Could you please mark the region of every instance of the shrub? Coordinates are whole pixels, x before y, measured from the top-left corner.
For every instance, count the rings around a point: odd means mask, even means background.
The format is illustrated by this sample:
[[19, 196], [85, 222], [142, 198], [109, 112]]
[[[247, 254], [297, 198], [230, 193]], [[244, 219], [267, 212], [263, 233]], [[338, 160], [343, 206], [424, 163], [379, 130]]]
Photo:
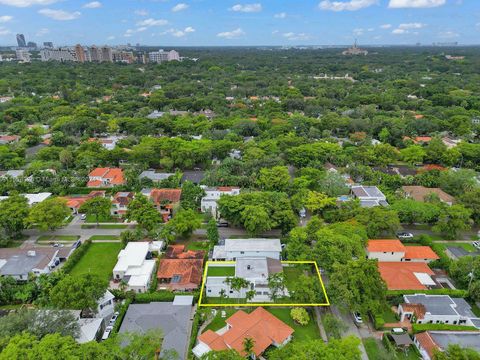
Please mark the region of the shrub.
[[387, 297], [389, 298], [403, 295], [412, 294], [419, 294], [440, 295], [448, 295], [452, 297], [459, 297], [464, 298], [468, 296], [468, 291], [459, 289], [448, 289], [442, 288], [444, 289], [438, 289], [416, 290], [387, 290]]
[[374, 326], [376, 330], [382, 330], [385, 324], [385, 321], [381, 315], [375, 315], [374, 318]]
[[474, 331], [478, 330], [478, 329], [472, 326], [467, 326], [447, 324], [412, 324], [412, 329], [414, 334], [425, 331]]
[[299, 324], [304, 326], [308, 324], [310, 320], [309, 314], [307, 312], [304, 308], [296, 307], [291, 309], [290, 314], [290, 315], [295, 322]]
[[80, 260], [88, 250], [91, 244], [91, 240], [86, 240], [73, 252], [65, 263], [62, 268], [65, 273], [69, 273], [73, 268]]
[[388, 333], [384, 333], [382, 339], [382, 341], [387, 351], [392, 357], [397, 358], [396, 354], [396, 350], [394, 346], [391, 342]]
[[123, 304], [121, 304], [117, 311], [119, 312], [119, 315], [115, 323], [112, 331], [113, 333], [117, 333], [119, 330], [124, 317], [128, 308], [132, 301], [131, 299], [126, 299]]
[[329, 313], [322, 317], [323, 324], [329, 338], [334, 338], [339, 339], [343, 336], [342, 335], [347, 329], [348, 328], [346, 324], [341, 320], [333, 315]]

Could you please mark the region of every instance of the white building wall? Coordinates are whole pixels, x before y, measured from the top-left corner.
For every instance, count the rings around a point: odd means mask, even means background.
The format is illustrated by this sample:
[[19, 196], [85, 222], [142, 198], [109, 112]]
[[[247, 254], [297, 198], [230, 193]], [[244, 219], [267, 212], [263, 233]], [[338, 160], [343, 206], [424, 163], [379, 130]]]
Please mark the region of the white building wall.
[[385, 262], [401, 262], [405, 254], [405, 252], [367, 252], [368, 259], [377, 259], [378, 261]]
[[226, 260], [236, 260], [237, 258], [250, 257], [266, 257], [275, 259], [279, 260], [281, 259], [280, 252], [276, 251], [257, 251], [254, 250], [250, 251], [227, 251], [226, 256]]

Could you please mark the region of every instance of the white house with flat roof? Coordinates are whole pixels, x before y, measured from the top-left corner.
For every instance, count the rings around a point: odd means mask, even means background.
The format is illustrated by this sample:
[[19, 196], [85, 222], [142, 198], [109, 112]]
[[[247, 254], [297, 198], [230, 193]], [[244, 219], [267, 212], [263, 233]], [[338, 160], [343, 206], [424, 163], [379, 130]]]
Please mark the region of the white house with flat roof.
[[[280, 260], [266, 257], [241, 257], [236, 260], [235, 264], [223, 265], [235, 267], [235, 277], [242, 278], [250, 282], [250, 286], [239, 290], [232, 289], [227, 280], [228, 276], [207, 276], [206, 283], [206, 295], [209, 297], [220, 297], [223, 289], [227, 298], [245, 298], [248, 290], [255, 290], [255, 297], [249, 301], [258, 302], [266, 302], [271, 301], [270, 296], [271, 291], [268, 285], [268, 279], [269, 275], [283, 272], [283, 267]], [[286, 288], [281, 295], [288, 295]], [[215, 264], [210, 264], [209, 266], [215, 267]]]
[[201, 211], [205, 213], [210, 212], [214, 218], [218, 218], [218, 200], [220, 200], [221, 196], [235, 196], [240, 194], [240, 188], [236, 187], [216, 187], [212, 188], [204, 187], [205, 195], [201, 200]]
[[357, 185], [351, 187], [351, 191], [354, 197], [360, 200], [361, 207], [387, 206], [388, 206], [388, 202], [386, 200], [386, 196], [375, 186], [369, 186]]
[[118, 255], [118, 260], [113, 270], [113, 275], [114, 281], [124, 281], [127, 285], [127, 291], [130, 290], [140, 293], [148, 291], [149, 287], [155, 267], [155, 260], [147, 260], [147, 256], [151, 250], [149, 242], [129, 242], [125, 248]]
[[245, 257], [262, 257], [280, 260], [282, 249], [280, 239], [250, 238], [252, 239], [226, 239], [224, 245], [218, 245], [214, 246], [212, 260], [225, 260], [230, 261]]
[[[41, 192], [43, 193], [31, 194], [22, 194], [22, 196], [26, 197], [28, 201], [29, 206], [32, 206], [38, 203], [41, 203], [52, 195], [52, 193], [46, 192]], [[0, 201], [7, 199], [10, 196], [0, 196]]]

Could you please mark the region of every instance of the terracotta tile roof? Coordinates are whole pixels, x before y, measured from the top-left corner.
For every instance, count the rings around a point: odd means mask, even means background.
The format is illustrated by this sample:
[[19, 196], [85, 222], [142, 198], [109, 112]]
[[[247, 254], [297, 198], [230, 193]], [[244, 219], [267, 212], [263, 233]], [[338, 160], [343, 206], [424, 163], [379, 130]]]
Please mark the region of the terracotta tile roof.
[[209, 346], [211, 350], [218, 351], [229, 349], [226, 343], [224, 342], [223, 337], [219, 335], [211, 330], [207, 330], [207, 331], [201, 334], [198, 338], [198, 340], [204, 343]]
[[[114, 185], [120, 185], [126, 183], [123, 174], [123, 170], [119, 168], [96, 168], [89, 173], [89, 178], [96, 178], [98, 177], [104, 180], [108, 180], [109, 184]], [[102, 185], [102, 181], [92, 179], [87, 183], [87, 187], [97, 187]]]
[[152, 189], [150, 196], [154, 203], [158, 205], [162, 203], [164, 201], [168, 201], [171, 203], [176, 203], [180, 201], [182, 190], [180, 189]]
[[368, 240], [367, 248], [368, 252], [405, 252], [405, 246], [397, 239], [383, 239], [381, 240]]
[[171, 259], [203, 259], [205, 255], [205, 251], [199, 250], [191, 250], [185, 251], [185, 246], [183, 245], [169, 245], [167, 248], [165, 257]]
[[416, 339], [420, 344], [421, 346], [429, 355], [432, 359], [436, 350], [440, 350], [440, 348], [434, 341], [430, 335], [429, 332], [425, 332], [414, 335]]
[[434, 272], [430, 269], [426, 263], [420, 262], [378, 262], [378, 268], [381, 276], [386, 283], [389, 290], [422, 290], [428, 288], [420, 282], [415, 275], [415, 273], [425, 273], [429, 275], [434, 275]]
[[436, 194], [443, 201], [448, 203], [452, 203], [455, 201], [454, 197], [445, 192], [439, 188], [429, 188], [421, 186], [403, 186], [402, 189], [408, 196], [417, 201], [424, 202], [426, 196], [432, 193]]
[[[253, 350], [257, 357], [262, 354], [268, 347], [274, 343], [281, 344], [291, 336], [294, 330], [289, 326], [261, 307], [257, 307], [252, 313], [248, 314], [241, 310], [232, 315], [226, 322], [232, 327], [220, 336], [227, 347], [237, 350], [240, 354], [245, 355], [243, 348], [243, 342], [245, 338], [252, 338], [255, 342]], [[207, 333], [200, 335], [199, 340], [210, 346], [207, 341], [217, 347], [224, 346], [220, 340], [211, 334]]]
[[88, 181], [87, 183], [87, 187], [100, 187], [102, 185], [102, 181], [100, 180], [91, 180], [93, 181]]
[[88, 200], [94, 197], [105, 197], [105, 191], [103, 190], [97, 190], [95, 191], [91, 191], [88, 195], [69, 197], [63, 197], [67, 202], [67, 206], [70, 208], [76, 208], [76, 209], [80, 208], [83, 203]]
[[217, 187], [217, 190], [221, 192], [229, 192], [235, 189], [239, 189], [238, 187], [224, 186], [219, 186], [221, 187]]
[[127, 206], [134, 197], [134, 193], [132, 192], [117, 192], [113, 197], [112, 203], [117, 204], [119, 204], [123, 206]]
[[418, 304], [404, 303], [400, 305], [403, 308], [404, 312], [409, 312], [414, 313], [418, 320], [419, 319], [423, 319], [425, 315], [426, 311], [425, 306], [422, 304]]
[[179, 278], [173, 283], [170, 284], [173, 286], [179, 286], [190, 285], [189, 288], [197, 288], [200, 284], [202, 279], [203, 259], [161, 259], [157, 273], [157, 278], [162, 279], [171, 279], [175, 276]]
[[406, 250], [404, 258], [409, 259], [428, 259], [435, 260], [439, 259], [439, 256], [428, 246], [406, 246], [405, 248]]
[[14, 135], [0, 135], [0, 139], [1, 141], [10, 142], [16, 141], [20, 139], [20, 136]]
[[445, 171], [448, 169], [440, 165], [432, 164], [428, 164], [426, 165], [425, 165], [419, 170], [424, 171], [429, 171], [434, 170]]

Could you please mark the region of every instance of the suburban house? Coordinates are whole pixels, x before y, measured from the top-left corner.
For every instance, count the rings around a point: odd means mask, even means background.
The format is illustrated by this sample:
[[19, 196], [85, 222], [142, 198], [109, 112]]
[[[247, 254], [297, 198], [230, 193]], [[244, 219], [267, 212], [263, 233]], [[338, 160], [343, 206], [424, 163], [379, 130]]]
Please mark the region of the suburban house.
[[222, 187], [210, 188], [204, 187], [205, 195], [201, 200], [201, 211], [205, 213], [210, 212], [214, 218], [218, 218], [217, 204], [220, 197], [225, 195], [234, 196], [240, 194], [240, 188], [236, 187]]
[[0, 276], [10, 276], [19, 281], [27, 280], [30, 273], [36, 275], [47, 274], [55, 270], [60, 263], [61, 262], [66, 260], [75, 249], [72, 247], [36, 247], [31, 246], [23, 248], [0, 248]]
[[89, 173], [89, 180], [86, 186], [92, 188], [99, 187], [111, 187], [125, 184], [125, 181], [123, 171], [121, 168], [96, 168]]
[[168, 221], [172, 216], [175, 209], [179, 205], [181, 197], [182, 189], [143, 189], [142, 193], [151, 199], [153, 203], [155, 208], [159, 211], [165, 221]]
[[480, 256], [480, 250], [477, 250], [473, 252], [468, 251], [462, 247], [452, 246], [448, 246], [446, 249], [446, 255], [450, 258], [454, 260], [457, 260], [463, 257], [468, 256]]
[[170, 177], [176, 175], [173, 173], [169, 173], [157, 172], [153, 169], [149, 169], [142, 172], [139, 176], [140, 179], [144, 179], [144, 178], [152, 180], [154, 182], [160, 182], [160, 181], [168, 179]]
[[367, 259], [376, 259], [380, 262], [423, 262], [427, 263], [440, 258], [429, 246], [406, 246], [396, 239], [388, 239], [384, 240], [369, 240], [367, 246]]
[[237, 258], [248, 257], [263, 257], [281, 260], [281, 255], [282, 247], [279, 239], [254, 238], [250, 239], [226, 239], [224, 245], [218, 245], [214, 246], [212, 260], [236, 260]]
[[148, 291], [152, 278], [155, 267], [155, 260], [151, 258], [151, 247], [149, 242], [129, 242], [125, 248], [118, 255], [118, 260], [113, 270], [113, 276], [114, 282], [125, 282], [127, 291], [132, 290], [138, 293], [142, 293]]
[[0, 178], [10, 177], [14, 179], [17, 179], [23, 176], [24, 176], [25, 170], [8, 170], [6, 171], [0, 171]]
[[408, 320], [413, 323], [424, 324], [448, 324], [469, 326], [473, 326], [480, 329], [480, 319], [472, 312], [471, 307], [463, 298], [452, 298], [448, 295], [436, 295], [416, 294], [414, 295], [403, 295], [404, 303], [399, 304], [397, 312], [400, 317], [400, 321]]
[[352, 195], [356, 198], [360, 200], [361, 207], [385, 206], [389, 206], [386, 200], [386, 196], [375, 186], [370, 186], [356, 185], [351, 187]]
[[111, 137], [97, 138], [92, 138], [88, 139], [88, 142], [97, 142], [101, 144], [104, 149], [109, 150], [113, 150], [119, 140], [123, 139], [123, 137], [115, 136], [109, 136]]
[[105, 197], [105, 193], [107, 193], [103, 190], [95, 190], [86, 195], [73, 196], [65, 197], [63, 198], [67, 201], [67, 205], [71, 210], [73, 214], [78, 214], [80, 208], [86, 201], [95, 197]]
[[205, 252], [200, 250], [196, 251], [192, 250], [184, 251], [185, 250], [183, 245], [172, 245], [167, 247], [167, 250], [164, 258], [160, 260], [157, 273], [158, 282], [161, 289], [178, 290], [188, 291], [197, 289], [200, 285], [202, 281], [203, 269], [203, 260], [205, 256]]
[[245, 355], [243, 343], [246, 338], [252, 338], [254, 342], [253, 352], [256, 357], [260, 357], [268, 347], [272, 346], [279, 347], [283, 346], [291, 340], [294, 330], [262, 307], [259, 307], [249, 314], [241, 310], [238, 311], [226, 320], [226, 326], [216, 332], [209, 330], [201, 334], [198, 338], [198, 343], [192, 350], [194, 355], [199, 358], [210, 351], [218, 351], [232, 349], [237, 350], [243, 357]]
[[20, 136], [16, 135], [0, 135], [0, 145], [4, 145], [6, 144], [18, 142], [20, 140]]
[[455, 198], [445, 192], [439, 188], [428, 188], [421, 186], [403, 186], [402, 189], [404, 193], [406, 198], [410, 198], [420, 202], [425, 202], [426, 197], [432, 194], [437, 195], [440, 200], [446, 204], [451, 205], [455, 202]]
[[193, 296], [181, 296], [177, 295], [172, 302], [155, 302], [144, 304], [131, 304], [128, 309], [124, 317], [119, 330], [120, 334], [127, 333], [138, 333], [142, 334], [152, 329], [161, 329], [163, 337], [160, 356], [163, 357], [167, 351], [175, 351], [178, 355], [178, 359], [183, 360], [187, 359], [187, 352], [192, 325], [193, 313], [192, 308]]
[[439, 287], [432, 277], [434, 273], [425, 262], [378, 262], [378, 269], [382, 278], [386, 283], [388, 290], [422, 290]]
[[[52, 195], [52, 193], [46, 192], [41, 192], [43, 193], [31, 194], [20, 194], [26, 198], [27, 198], [28, 203], [29, 207], [34, 205], [42, 202], [48, 198]], [[0, 201], [7, 199], [10, 196], [0, 196]]]
[[449, 345], [458, 345], [463, 348], [470, 348], [479, 352], [480, 350], [480, 332], [458, 331], [427, 331], [415, 335], [414, 342], [424, 360], [432, 360], [436, 351], [445, 351]]
[[134, 198], [134, 193], [132, 192], [117, 192], [112, 198], [112, 203], [111, 214], [114, 215], [120, 215], [122, 216], [126, 214], [128, 205]]
[[[210, 275], [207, 273], [206, 285], [205, 283], [207, 297], [221, 297], [222, 294], [229, 298], [245, 298], [248, 290], [255, 290], [255, 297], [249, 301], [256, 302], [269, 302], [273, 300], [270, 297], [271, 292], [268, 283], [268, 276], [283, 272], [283, 266], [280, 260], [271, 258], [261, 257], [242, 257], [236, 259], [235, 264], [223, 265], [221, 271], [225, 271], [225, 275]], [[242, 278], [250, 282], [250, 287], [238, 290], [234, 290], [227, 282], [227, 278], [233, 276]], [[234, 267], [234, 274], [229, 276], [228, 268]], [[211, 263], [209, 266], [209, 271], [219, 267]], [[288, 296], [288, 291], [285, 289], [281, 295]]]
[[194, 183], [195, 184], [200, 184], [203, 179], [204, 179], [205, 175], [205, 171], [199, 170], [186, 170], [185, 172], [184, 170], [181, 180], [182, 184], [186, 181], [190, 181]]

